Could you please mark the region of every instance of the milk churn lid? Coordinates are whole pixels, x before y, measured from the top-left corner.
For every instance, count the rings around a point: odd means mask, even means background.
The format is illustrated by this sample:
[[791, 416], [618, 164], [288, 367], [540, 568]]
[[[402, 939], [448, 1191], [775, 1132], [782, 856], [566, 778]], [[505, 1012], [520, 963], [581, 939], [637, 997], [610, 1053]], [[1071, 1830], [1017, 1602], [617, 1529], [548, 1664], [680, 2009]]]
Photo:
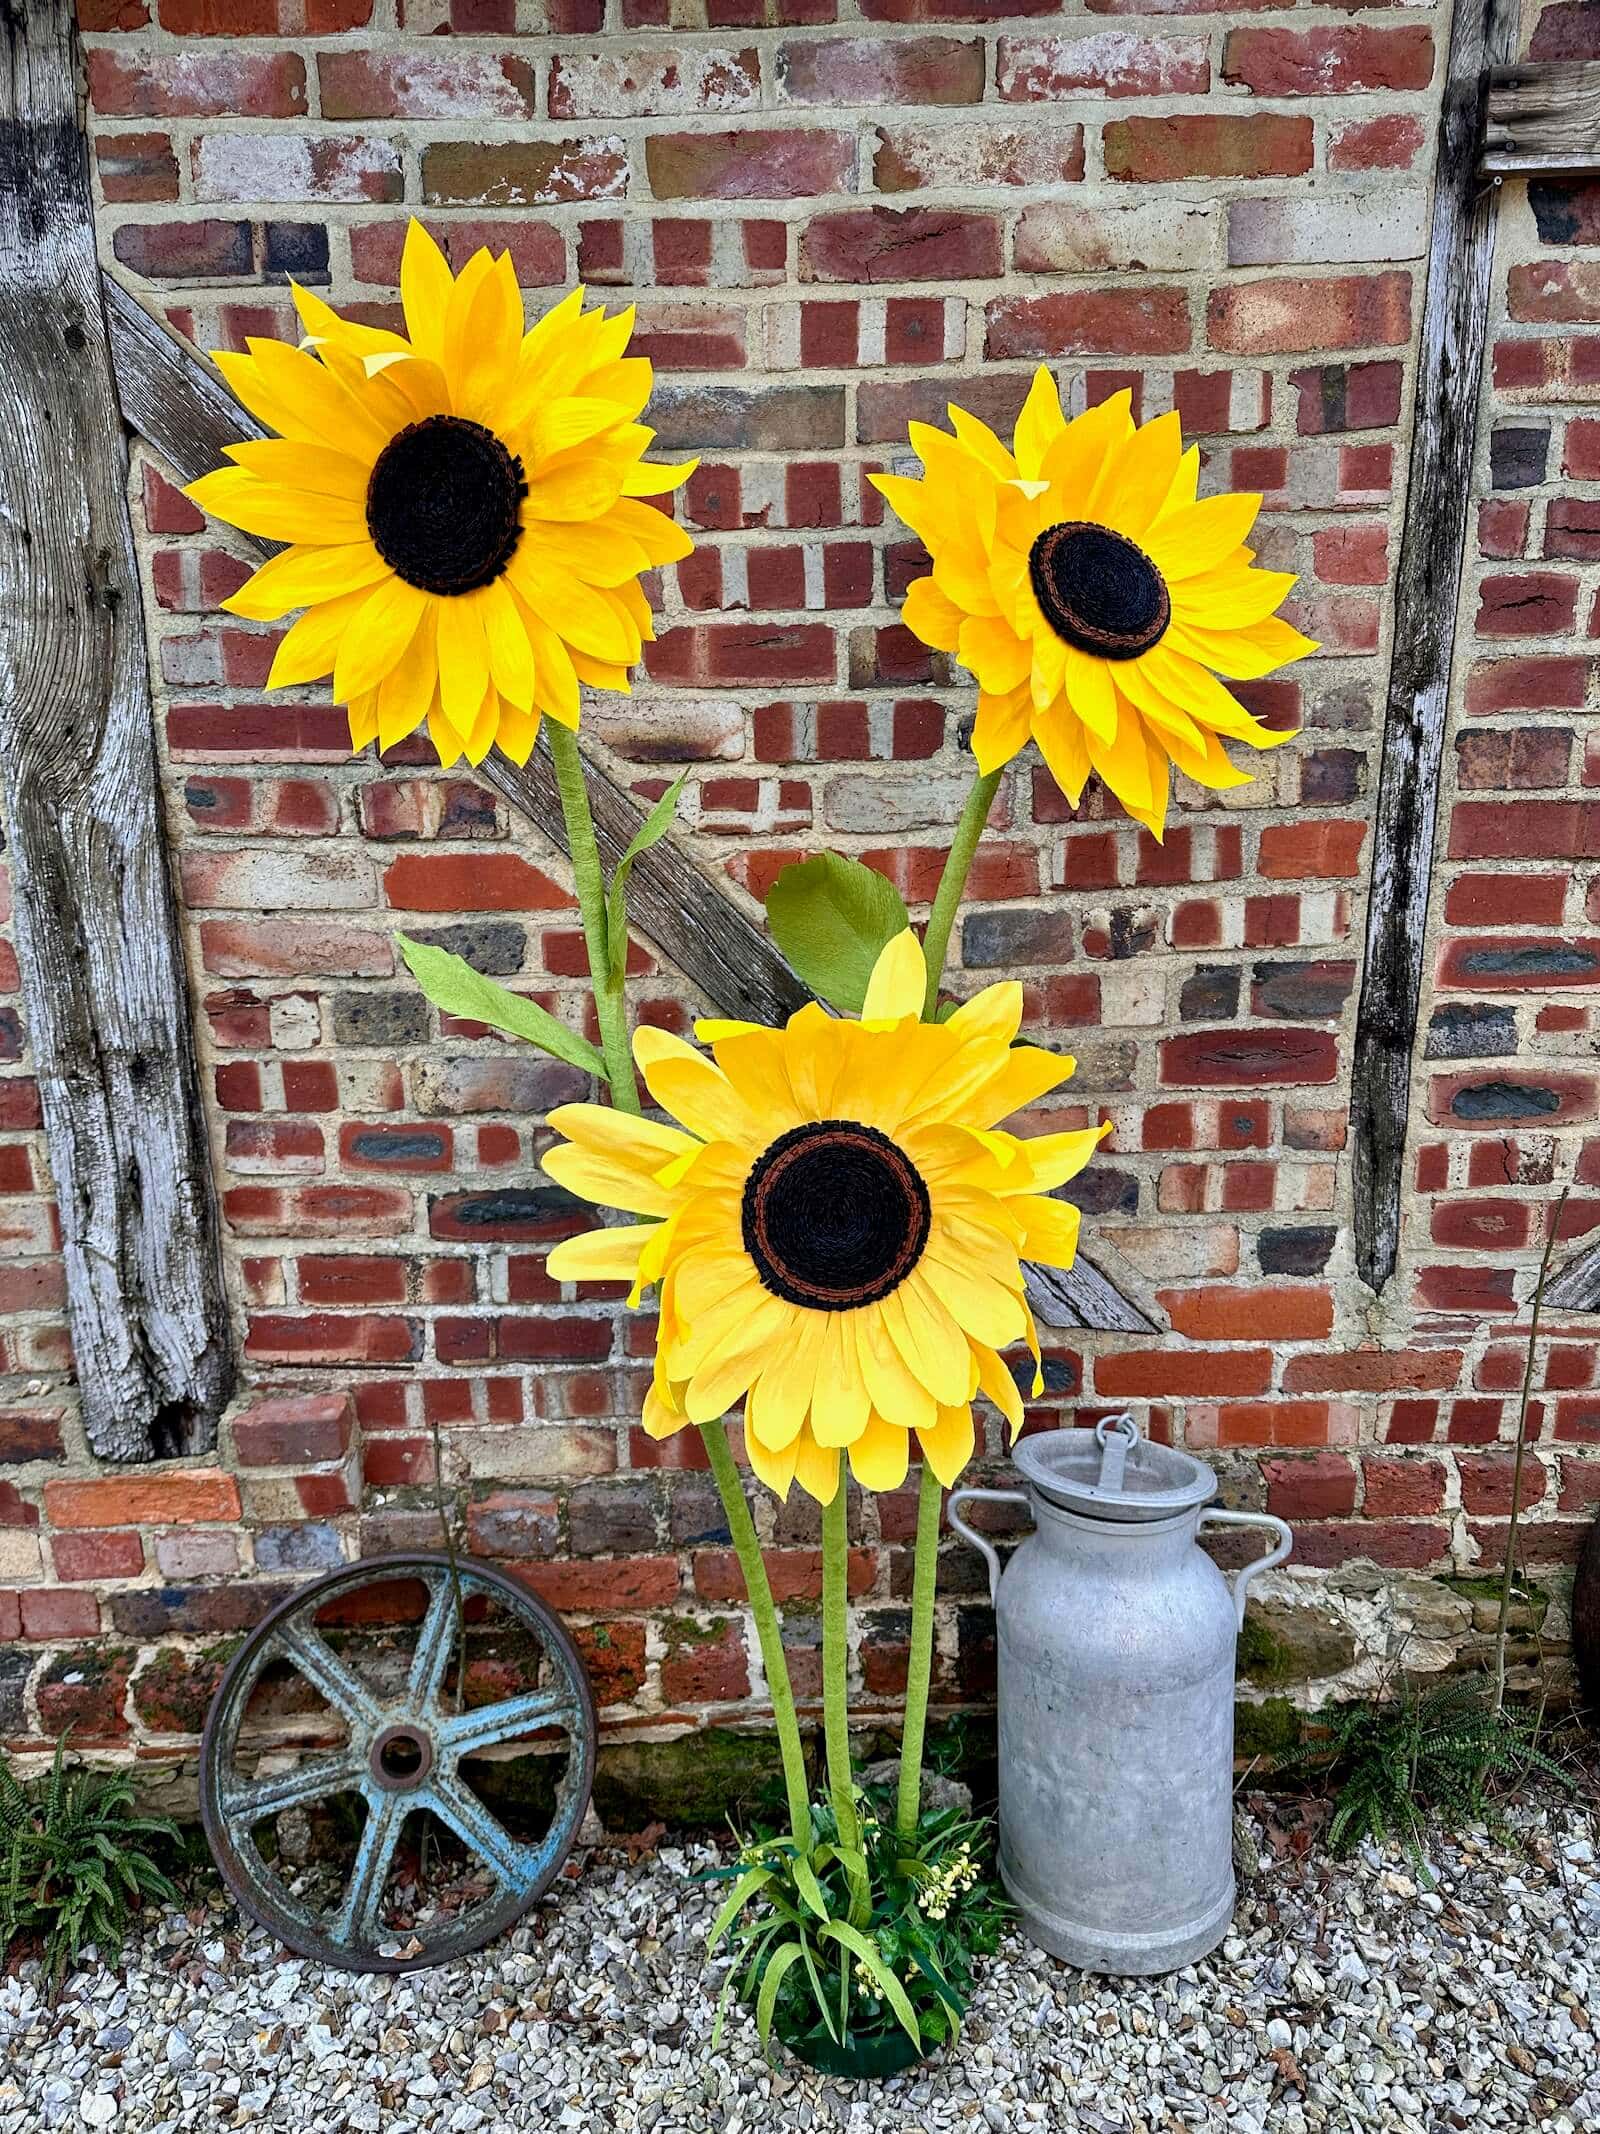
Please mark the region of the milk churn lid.
[[1144, 1440], [1132, 1415], [1123, 1414], [1103, 1419], [1092, 1428], [1069, 1429], [1028, 1436], [1015, 1446], [1012, 1459], [1026, 1481], [1050, 1504], [1088, 1516], [1127, 1522], [1164, 1520], [1206, 1502], [1217, 1492], [1217, 1476], [1205, 1463], [1182, 1450]]

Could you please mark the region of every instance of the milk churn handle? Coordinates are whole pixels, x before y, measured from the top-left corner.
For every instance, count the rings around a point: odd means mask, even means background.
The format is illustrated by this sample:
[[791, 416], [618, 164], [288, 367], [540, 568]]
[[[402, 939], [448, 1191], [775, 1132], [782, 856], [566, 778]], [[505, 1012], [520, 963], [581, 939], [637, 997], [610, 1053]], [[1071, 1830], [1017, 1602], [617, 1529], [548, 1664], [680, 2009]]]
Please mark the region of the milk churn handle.
[[1102, 1450], [1102, 1462], [1096, 1486], [1100, 1493], [1118, 1493], [1122, 1490], [1127, 1456], [1140, 1444], [1140, 1432], [1136, 1421], [1131, 1414], [1125, 1412], [1100, 1419], [1094, 1426], [1095, 1438]]
[[1235, 1574], [1233, 1590], [1238, 1626], [1243, 1629], [1248, 1585], [1257, 1575], [1286, 1560], [1292, 1552], [1294, 1538], [1291, 1528], [1282, 1520], [1270, 1514], [1207, 1507], [1199, 1515], [1199, 1529], [1208, 1526], [1263, 1527], [1279, 1536], [1277, 1544], [1268, 1554], [1246, 1565]]
[[951, 1492], [947, 1500], [947, 1511], [950, 1527], [984, 1555], [988, 1568], [991, 1602], [996, 1601], [1002, 1566], [996, 1551], [987, 1539], [965, 1523], [958, 1515], [956, 1507], [961, 1503], [975, 1501], [1026, 1505], [1029, 1500], [1024, 1491], [963, 1488]]

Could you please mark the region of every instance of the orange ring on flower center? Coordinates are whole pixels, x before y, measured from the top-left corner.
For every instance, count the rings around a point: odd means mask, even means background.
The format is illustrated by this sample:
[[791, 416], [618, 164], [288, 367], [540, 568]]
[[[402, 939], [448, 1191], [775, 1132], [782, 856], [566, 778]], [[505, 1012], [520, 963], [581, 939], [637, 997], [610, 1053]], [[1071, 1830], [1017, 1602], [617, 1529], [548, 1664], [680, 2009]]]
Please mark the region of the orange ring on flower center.
[[930, 1233], [931, 1205], [926, 1183], [904, 1152], [878, 1130], [854, 1121], [828, 1120], [795, 1127], [770, 1144], [752, 1167], [745, 1186], [741, 1210], [743, 1239], [763, 1286], [789, 1303], [815, 1310], [846, 1310], [879, 1301], [899, 1286], [919, 1261]]

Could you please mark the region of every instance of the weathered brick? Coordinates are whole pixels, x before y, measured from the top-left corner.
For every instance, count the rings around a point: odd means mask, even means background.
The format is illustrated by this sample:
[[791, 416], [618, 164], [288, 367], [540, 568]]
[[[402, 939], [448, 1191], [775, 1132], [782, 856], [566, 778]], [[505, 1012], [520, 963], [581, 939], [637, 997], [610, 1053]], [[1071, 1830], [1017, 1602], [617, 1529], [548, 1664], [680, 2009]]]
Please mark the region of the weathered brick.
[[1069, 354], [1159, 355], [1186, 352], [1192, 343], [1188, 296], [1181, 287], [1158, 287], [991, 298], [986, 307], [986, 349], [993, 358], [1036, 358]]
[[411, 47], [392, 53], [359, 50], [325, 51], [317, 57], [321, 115], [326, 119], [345, 120], [361, 118], [514, 121], [533, 118], [537, 111], [536, 73], [532, 63], [515, 54]]
[[1052, 186], [1082, 180], [1085, 168], [1084, 130], [1081, 124], [1037, 123], [1005, 126], [977, 119], [930, 125], [881, 125], [873, 165], [873, 182], [880, 193], [897, 193], [927, 187], [978, 189]]
[[1219, 240], [1217, 209], [1187, 200], [1154, 200], [1130, 206], [1080, 206], [1075, 202], [1042, 201], [1027, 206], [1019, 220], [1014, 237], [1014, 262], [1019, 271], [1033, 273], [1106, 274], [1112, 271], [1178, 274], [1217, 261]]
[[1237, 354], [1288, 353], [1369, 345], [1392, 346], [1408, 342], [1411, 322], [1411, 276], [1394, 271], [1368, 276], [1262, 280], [1213, 290], [1207, 300], [1207, 336], [1212, 347]]
[[191, 172], [194, 197], [202, 202], [370, 202], [399, 200], [404, 193], [399, 153], [392, 145], [361, 135], [242, 133], [205, 133], [192, 146]]
[[1207, 178], [1263, 178], [1300, 176], [1311, 169], [1314, 151], [1313, 125], [1309, 119], [1290, 115], [1217, 115], [1195, 114], [1110, 120], [1104, 128], [1103, 143], [1107, 176], [1116, 181], [1144, 184]]
[[215, 1471], [164, 1470], [150, 1473], [129, 1471], [121, 1476], [87, 1480], [52, 1480], [44, 1485], [45, 1512], [53, 1528], [124, 1527], [147, 1522], [184, 1523], [225, 1522], [240, 1516], [238, 1486], [231, 1476]]
[[929, 36], [909, 39], [827, 38], [782, 44], [778, 50], [776, 81], [780, 101], [811, 105], [858, 106], [935, 104], [942, 105], [976, 104], [983, 99], [985, 67], [984, 45], [976, 38]]
[[849, 132], [788, 128], [717, 133], [652, 133], [644, 147], [653, 195], [660, 200], [687, 198], [740, 199], [785, 199], [854, 190], [855, 139]]
[[1001, 99], [1024, 102], [1081, 97], [1143, 97], [1204, 94], [1211, 84], [1207, 40], [1196, 37], [1160, 39], [1102, 30], [1085, 37], [1001, 36], [997, 47], [996, 86]]
[[801, 272], [804, 279], [858, 282], [921, 280], [945, 281], [996, 276], [1001, 270], [1001, 225], [998, 217], [959, 209], [873, 207], [838, 211], [813, 218], [806, 226], [801, 243]]
[[1433, 40], [1430, 28], [1420, 25], [1391, 28], [1339, 25], [1303, 31], [1253, 26], [1230, 30], [1224, 47], [1223, 78], [1265, 96], [1324, 96], [1356, 90], [1418, 90], [1428, 88], [1433, 72]]
[[423, 198], [430, 203], [511, 206], [554, 204], [623, 198], [627, 192], [628, 162], [625, 144], [617, 136], [599, 138], [482, 143], [470, 141], [433, 141], [423, 149], [421, 166]]
[[761, 54], [753, 47], [688, 48], [668, 47], [623, 52], [564, 52], [550, 63], [547, 110], [552, 120], [630, 118], [748, 111], [761, 104]]

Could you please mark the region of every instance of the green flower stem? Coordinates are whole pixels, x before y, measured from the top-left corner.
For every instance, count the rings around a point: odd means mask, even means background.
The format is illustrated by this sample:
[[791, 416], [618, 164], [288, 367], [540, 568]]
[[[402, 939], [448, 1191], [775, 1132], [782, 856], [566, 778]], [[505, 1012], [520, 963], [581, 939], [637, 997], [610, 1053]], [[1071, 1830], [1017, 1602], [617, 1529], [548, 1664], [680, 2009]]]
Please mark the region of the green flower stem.
[[[642, 1109], [629, 1044], [624, 979], [612, 984], [605, 883], [579, 747], [574, 734], [551, 719], [546, 724], [568, 838], [608, 1081], [614, 1105], [637, 1114]], [[701, 1425], [701, 1434], [728, 1521], [755, 1623], [780, 1743], [793, 1835], [807, 1853], [811, 1845], [809, 1795], [803, 1751], [776, 1610], [749, 1507], [723, 1424]]]
[[[914, 1558], [912, 1619], [896, 1813], [896, 1831], [905, 1838], [914, 1834], [920, 1813], [922, 1764], [930, 1686], [942, 1497], [941, 1486], [924, 1454], [921, 1473]], [[935, 1016], [950, 938], [976, 851], [990, 813], [1001, 771], [976, 775], [938, 885], [924, 941], [927, 976], [924, 1021]]]
[[[840, 1843], [859, 1852], [862, 1833], [855, 1805], [848, 1726], [847, 1588], [848, 1582], [847, 1467], [841, 1455], [838, 1485], [822, 1516], [823, 1654], [824, 1722], [828, 1782]], [[852, 1888], [851, 1921], [858, 1924], [870, 1913], [870, 1900], [863, 1877], [852, 1871], [848, 1877]]]
[[594, 1001], [613, 1105], [636, 1114], [641, 1108], [629, 1042], [624, 982], [612, 983], [605, 883], [584, 774], [583, 760], [574, 734], [553, 719], [545, 721], [567, 831], [575, 883], [582, 919]]
[[752, 1610], [778, 1734], [793, 1836], [807, 1855], [811, 1848], [808, 1779], [793, 1694], [781, 1637], [779, 1621], [753, 1521], [723, 1421], [699, 1426], [727, 1519]]
[[915, 1833], [919, 1817], [922, 1763], [931, 1675], [939, 1541], [943, 1494], [937, 1475], [924, 1454], [922, 1462], [914, 1558], [912, 1609], [908, 1674], [896, 1811], [896, 1831], [907, 1839]]
[[1002, 772], [998, 770], [976, 776], [956, 829], [956, 834], [941, 876], [924, 938], [927, 984], [923, 1020], [933, 1020], [937, 1008], [939, 987], [947, 958], [949, 941], [978, 843], [985, 828]]

